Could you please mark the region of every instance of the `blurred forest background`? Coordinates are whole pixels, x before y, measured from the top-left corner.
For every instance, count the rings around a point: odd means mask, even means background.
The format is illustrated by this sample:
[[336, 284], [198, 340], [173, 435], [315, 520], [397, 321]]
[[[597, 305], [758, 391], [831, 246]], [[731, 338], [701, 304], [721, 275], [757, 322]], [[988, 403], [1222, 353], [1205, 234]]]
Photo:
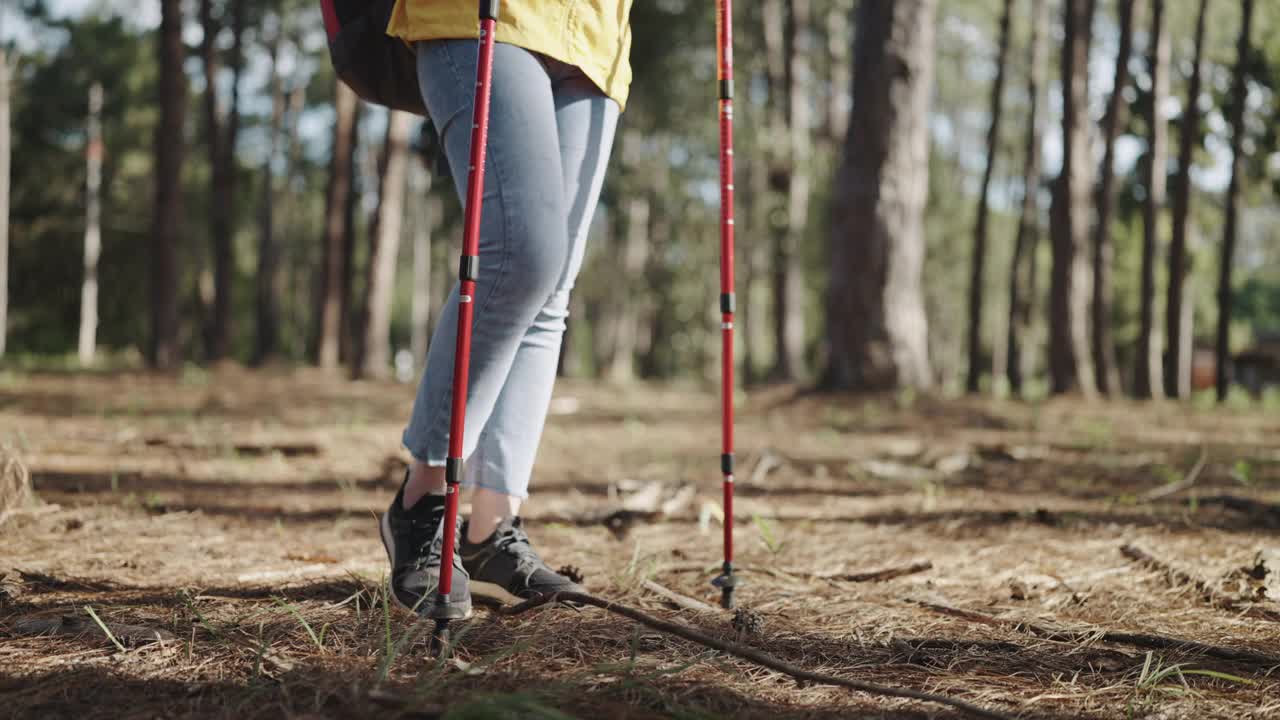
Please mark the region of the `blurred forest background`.
[[[794, 381], [857, 389], [935, 388], [1036, 397], [1061, 392], [1275, 402], [1280, 381], [1280, 4], [1264, 0], [762, 0], [736, 3], [739, 364], [748, 383]], [[194, 372], [215, 363], [317, 365], [361, 377], [416, 378], [440, 301], [453, 281], [461, 235], [459, 199], [438, 174], [433, 138], [418, 119], [363, 104], [334, 80], [317, 3], [288, 0], [162, 0], [155, 2], [8, 0], [0, 6], [0, 171], [0, 241], [3, 363], [13, 368], [150, 366]], [[634, 82], [574, 303], [561, 366], [566, 375], [610, 378], [718, 377], [718, 184], [713, 2], [640, 0], [632, 9]]]

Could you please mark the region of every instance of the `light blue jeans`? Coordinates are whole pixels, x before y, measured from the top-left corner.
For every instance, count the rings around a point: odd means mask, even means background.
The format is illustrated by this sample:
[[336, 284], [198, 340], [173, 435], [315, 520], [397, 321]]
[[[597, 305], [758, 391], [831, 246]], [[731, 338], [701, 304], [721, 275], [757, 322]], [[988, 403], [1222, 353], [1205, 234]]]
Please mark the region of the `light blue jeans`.
[[[476, 293], [464, 443], [464, 484], [525, 498], [551, 397], [571, 292], [582, 261], [590, 222], [599, 197], [620, 108], [575, 67], [506, 43], [495, 46], [480, 245], [480, 271]], [[417, 43], [418, 70], [422, 94], [447, 156], [459, 198], [465, 197], [477, 52], [476, 40], [436, 40]], [[416, 459], [435, 466], [446, 464], [459, 289], [455, 283], [431, 339], [426, 367], [402, 442]]]

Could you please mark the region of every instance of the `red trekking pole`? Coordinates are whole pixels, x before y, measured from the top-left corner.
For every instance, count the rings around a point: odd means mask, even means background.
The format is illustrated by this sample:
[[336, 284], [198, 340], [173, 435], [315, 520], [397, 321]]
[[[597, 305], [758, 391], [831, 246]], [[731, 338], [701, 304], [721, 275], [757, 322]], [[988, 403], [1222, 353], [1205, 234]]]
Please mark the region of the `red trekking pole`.
[[733, 325], [735, 306], [734, 281], [734, 216], [733, 205], [734, 173], [733, 153], [732, 0], [717, 0], [717, 41], [720, 131], [721, 235], [721, 285], [720, 302], [722, 338], [722, 450], [721, 461], [724, 521], [723, 526], [723, 572], [711, 582], [722, 590], [721, 605], [726, 609], [734, 606], [733, 594], [739, 580], [733, 573], [733, 549], [734, 381], [734, 348]]
[[438, 651], [446, 651], [449, 643], [450, 595], [453, 577], [453, 564], [461, 475], [474, 297], [479, 268], [479, 243], [495, 29], [500, 0], [479, 0], [479, 42], [467, 187], [464, 214], [464, 238], [459, 270], [459, 290], [458, 321], [452, 384], [451, 422], [446, 469], [446, 492], [442, 555], [437, 596], [427, 615], [436, 621], [432, 647]]

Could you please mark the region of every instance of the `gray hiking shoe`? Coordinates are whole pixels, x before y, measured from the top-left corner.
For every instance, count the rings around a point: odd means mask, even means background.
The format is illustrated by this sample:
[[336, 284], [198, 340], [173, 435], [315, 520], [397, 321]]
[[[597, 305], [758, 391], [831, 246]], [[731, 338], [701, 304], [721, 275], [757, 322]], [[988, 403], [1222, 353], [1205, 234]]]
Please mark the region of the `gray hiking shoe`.
[[586, 593], [585, 588], [549, 568], [533, 549], [519, 518], [504, 520], [489, 538], [483, 542], [474, 544], [466, 541], [464, 528], [460, 555], [469, 575], [476, 594], [494, 598], [506, 603], [516, 603], [539, 596], [561, 592]]
[[[462, 619], [470, 616], [472, 607], [468, 575], [461, 562], [460, 553], [455, 552], [449, 606], [433, 613], [439, 576], [443, 543], [444, 496], [426, 495], [407, 510], [402, 507], [404, 484], [380, 521], [380, 533], [391, 567], [391, 593], [397, 605], [423, 616]], [[455, 548], [460, 548], [460, 543], [455, 539]]]

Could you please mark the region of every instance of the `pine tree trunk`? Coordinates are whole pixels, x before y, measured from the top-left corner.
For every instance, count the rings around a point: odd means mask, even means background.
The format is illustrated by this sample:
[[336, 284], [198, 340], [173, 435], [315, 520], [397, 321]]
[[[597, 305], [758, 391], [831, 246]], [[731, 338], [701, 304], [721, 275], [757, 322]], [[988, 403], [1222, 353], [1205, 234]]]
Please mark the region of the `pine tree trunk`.
[[[613, 340], [606, 377], [615, 382], [625, 382], [635, 378], [635, 360], [640, 330], [639, 308], [634, 298], [639, 297], [638, 291], [621, 298], [617, 305], [612, 328]], [[625, 201], [622, 211], [625, 215], [625, 231], [620, 255], [623, 278], [640, 278], [648, 262], [650, 205], [649, 196], [645, 193], [637, 193]]]
[[1172, 222], [1165, 318], [1167, 345], [1164, 380], [1166, 394], [1171, 397], [1186, 397], [1190, 390], [1190, 365], [1189, 338], [1184, 338], [1185, 321], [1183, 308], [1186, 277], [1190, 270], [1187, 255], [1187, 234], [1190, 200], [1190, 170], [1194, 160], [1194, 151], [1200, 140], [1200, 114], [1198, 103], [1201, 92], [1202, 60], [1208, 0], [1200, 0], [1196, 25], [1191, 74], [1188, 81], [1188, 92], [1180, 124], [1178, 162], [1178, 170], [1174, 177], [1171, 190]]
[[161, 0], [161, 14], [157, 58], [159, 64], [158, 101], [160, 112], [155, 132], [155, 179], [153, 221], [150, 245], [150, 268], [151, 334], [147, 356], [150, 367], [166, 370], [176, 368], [181, 361], [178, 333], [178, 247], [181, 239], [182, 219], [181, 173], [184, 156], [184, 130], [186, 99], [186, 81], [183, 69], [185, 50], [182, 38], [182, 3], [178, 0]]
[[396, 269], [404, 210], [405, 188], [409, 157], [409, 138], [412, 116], [405, 112], [391, 111], [388, 118], [384, 147], [379, 166], [378, 201], [369, 233], [370, 249], [359, 339], [353, 364], [353, 377], [389, 378], [391, 368], [390, 331]]
[[1232, 158], [1231, 173], [1226, 199], [1224, 236], [1221, 251], [1217, 294], [1218, 312], [1215, 345], [1216, 354], [1215, 373], [1216, 398], [1221, 404], [1227, 397], [1230, 379], [1230, 336], [1232, 289], [1232, 267], [1236, 243], [1238, 215], [1237, 204], [1244, 180], [1243, 143], [1245, 131], [1244, 112], [1248, 94], [1246, 76], [1252, 51], [1251, 32], [1254, 1], [1242, 0], [1242, 19], [1237, 44], [1237, 58], [1234, 70], [1229, 113]]
[[804, 372], [803, 349], [805, 331], [801, 258], [799, 250], [807, 221], [810, 190], [809, 159], [812, 150], [809, 132], [809, 100], [805, 94], [808, 89], [801, 81], [809, 75], [810, 0], [772, 1], [765, 6], [765, 35], [769, 62], [769, 95], [772, 136], [780, 141], [771, 176], [782, 206], [776, 213], [773, 229], [773, 283], [775, 362], [772, 374], [776, 380], [793, 380]]
[[441, 214], [439, 196], [430, 193], [432, 181], [431, 170], [422, 163], [410, 160], [410, 183], [412, 204], [420, 208], [413, 229], [413, 279], [411, 309], [411, 348], [416, 370], [425, 367], [430, 331], [432, 304], [431, 300], [432, 276], [431, 239]]
[[8, 271], [9, 243], [8, 239], [9, 221], [11, 140], [11, 99], [12, 65], [5, 47], [0, 47], [0, 358], [4, 355], [7, 337]]
[[1144, 185], [1147, 191], [1143, 206], [1143, 244], [1140, 289], [1140, 325], [1135, 364], [1134, 393], [1139, 398], [1159, 398], [1163, 396], [1162, 342], [1156, 319], [1156, 274], [1160, 253], [1160, 213], [1166, 202], [1166, 165], [1168, 124], [1162, 109], [1169, 92], [1170, 45], [1164, 19], [1165, 0], [1153, 0], [1150, 38], [1151, 55], [1148, 60], [1152, 82], [1152, 99], [1146, 110], [1149, 133]]
[[282, 31], [278, 28], [269, 45], [272, 109], [268, 131], [268, 151], [263, 164], [255, 306], [256, 334], [253, 360], [255, 365], [264, 364], [278, 353], [280, 324], [279, 269], [280, 247], [275, 232], [275, 180], [274, 165], [279, 153], [279, 141], [283, 125], [286, 99], [279, 67], [280, 35]]
[[212, 251], [214, 262], [214, 295], [213, 312], [205, 329], [205, 351], [209, 360], [220, 360], [230, 352], [234, 266], [232, 233], [235, 189], [234, 154], [239, 128], [239, 83], [243, 65], [242, 44], [245, 22], [245, 0], [231, 0], [233, 42], [228, 63], [232, 71], [230, 106], [224, 114], [218, 106], [217, 81], [219, 66], [215, 41], [220, 28], [212, 14], [212, 0], [201, 0], [200, 15], [203, 32], [201, 55], [206, 84], [203, 100], [205, 130], [211, 175], [209, 217]]
[[1088, 250], [1088, 224], [1092, 172], [1089, 142], [1088, 93], [1088, 71], [1087, 64], [1094, 0], [1064, 0], [1064, 39], [1061, 62], [1063, 95], [1063, 165], [1061, 173], [1054, 183], [1050, 233], [1053, 253], [1050, 294], [1050, 325], [1049, 360], [1051, 391], [1057, 394], [1076, 391], [1088, 398], [1096, 394], [1089, 338], [1089, 306], [1091, 295], [1091, 267]]
[[862, 0], [857, 19], [854, 53], [853, 102], [858, 111], [852, 115], [841, 168], [835, 188], [827, 320], [832, 352], [822, 385], [830, 388], [889, 389], [900, 387], [929, 387], [932, 383], [921, 277], [925, 246], [923, 214], [928, 188], [928, 114], [934, 74], [935, 0]]
[[343, 274], [348, 268], [345, 249], [348, 211], [353, 194], [354, 166], [354, 154], [358, 125], [358, 102], [355, 93], [340, 81], [335, 81], [335, 120], [329, 182], [326, 194], [326, 207], [319, 315], [317, 326], [316, 357], [320, 368], [331, 369], [338, 367], [341, 337], [345, 333], [343, 292], [346, 284]]
[[981, 341], [982, 335], [981, 329], [984, 299], [989, 189], [998, 151], [1004, 82], [1008, 52], [1013, 0], [1004, 0], [1000, 23], [995, 77], [992, 88], [990, 103], [990, 121], [987, 137], [987, 156], [981, 183], [973, 241], [970, 282], [968, 299], [969, 303], [968, 344], [968, 368], [966, 380], [966, 391], [973, 394], [979, 391], [983, 365]]
[[1023, 192], [1021, 209], [1009, 274], [1010, 297], [1006, 347], [1007, 356], [1006, 369], [1011, 392], [1018, 396], [1022, 393], [1027, 363], [1024, 347], [1031, 325], [1036, 269], [1036, 251], [1040, 230], [1038, 199], [1041, 179], [1041, 151], [1043, 140], [1043, 112], [1045, 104], [1045, 73], [1049, 27], [1048, 0], [1033, 0], [1033, 14], [1029, 51], [1028, 96], [1031, 100], [1024, 153]]
[[1126, 107], [1122, 99], [1123, 91], [1129, 82], [1128, 65], [1131, 53], [1134, 18], [1140, 0], [1118, 0], [1119, 22], [1119, 45], [1114, 68], [1113, 85], [1103, 122], [1104, 155], [1101, 170], [1097, 201], [1097, 215], [1093, 245], [1092, 351], [1099, 391], [1106, 395], [1118, 394], [1122, 391], [1112, 331], [1111, 310], [1114, 295], [1113, 284], [1114, 244], [1111, 237], [1110, 226], [1115, 201], [1114, 178], [1115, 143]]
[[83, 272], [78, 347], [79, 362], [83, 366], [89, 366], [94, 363], [96, 351], [96, 337], [98, 321], [98, 264], [101, 248], [100, 203], [101, 171], [103, 148], [101, 125], [101, 113], [103, 102], [103, 90], [101, 84], [94, 82], [89, 91], [89, 110], [86, 152], [86, 223], [84, 241]]
[[829, 70], [829, 80], [826, 103], [826, 117], [828, 137], [834, 145], [846, 136], [849, 114], [850, 64], [849, 22], [853, 7], [851, 0], [834, 0], [828, 4], [826, 19], [826, 32]]

